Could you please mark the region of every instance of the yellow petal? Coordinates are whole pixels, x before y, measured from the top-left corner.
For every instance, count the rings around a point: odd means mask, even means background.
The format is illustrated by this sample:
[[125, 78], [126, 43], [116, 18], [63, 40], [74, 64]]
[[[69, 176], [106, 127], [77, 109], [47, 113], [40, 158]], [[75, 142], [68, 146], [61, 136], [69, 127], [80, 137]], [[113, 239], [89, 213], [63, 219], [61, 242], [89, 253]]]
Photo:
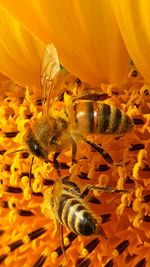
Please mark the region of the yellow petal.
[[150, 1], [148, 0], [130, 0], [122, 1], [112, 0], [112, 3], [118, 23], [124, 40], [129, 53], [135, 64], [138, 69], [144, 77], [146, 80], [150, 82], [150, 73], [149, 69], [150, 63], [150, 11], [149, 13], [150, 7]]
[[42, 1], [24, 1], [23, 3], [19, 1], [15, 1], [15, 6], [12, 0], [7, 1], [1, 0], [0, 2], [4, 5], [21, 21], [43, 41], [47, 43], [53, 42], [58, 50], [61, 62], [68, 70], [83, 80], [90, 83], [97, 84], [101, 82], [115, 82], [122, 79], [127, 70], [128, 60], [128, 55], [126, 50], [115, 19], [111, 4], [109, 0], [95, 0], [93, 5], [93, 1], [82, 0], [82, 1], [77, 0], [49, 1], [44, 0]]
[[34, 85], [39, 86], [40, 70], [40, 62], [43, 51], [43, 43], [36, 38], [32, 35], [15, 19], [0, 5], [0, 21], [1, 19], [0, 28], [0, 71], [11, 78], [16, 82], [22, 85]]

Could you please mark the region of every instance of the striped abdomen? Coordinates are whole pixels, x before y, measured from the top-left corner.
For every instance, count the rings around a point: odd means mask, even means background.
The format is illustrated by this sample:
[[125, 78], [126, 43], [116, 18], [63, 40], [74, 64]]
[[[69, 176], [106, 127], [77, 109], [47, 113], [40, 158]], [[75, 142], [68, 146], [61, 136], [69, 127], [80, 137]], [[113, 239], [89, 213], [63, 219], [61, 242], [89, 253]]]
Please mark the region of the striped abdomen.
[[126, 113], [121, 111], [117, 108], [100, 102], [88, 101], [79, 101], [78, 103], [74, 105], [74, 123], [73, 121], [74, 126], [73, 127], [77, 129], [81, 134], [86, 133], [90, 133], [109, 134], [122, 134], [128, 132], [132, 129], [133, 125], [133, 121]]
[[79, 235], [90, 236], [88, 235], [97, 234], [97, 221], [90, 211], [82, 202], [79, 197], [74, 196], [74, 195], [64, 188], [61, 196], [58, 208], [58, 218], [61, 224], [65, 225], [67, 227], [73, 232]]

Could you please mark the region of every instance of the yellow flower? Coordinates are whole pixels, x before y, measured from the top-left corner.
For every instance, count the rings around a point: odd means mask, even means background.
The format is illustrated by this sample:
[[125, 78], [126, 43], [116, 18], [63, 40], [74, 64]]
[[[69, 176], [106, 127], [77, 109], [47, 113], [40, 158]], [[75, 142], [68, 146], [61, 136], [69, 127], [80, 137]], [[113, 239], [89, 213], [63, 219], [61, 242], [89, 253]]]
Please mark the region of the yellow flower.
[[[31, 0], [26, 2], [0, 0], [0, 55], [1, 59], [0, 68], [0, 107], [0, 168], [1, 172], [0, 185], [0, 206], [1, 220], [0, 233], [1, 237], [0, 252], [0, 266], [45, 267], [52, 266], [101, 266], [105, 267], [116, 266], [140, 267], [149, 266], [150, 261], [149, 250], [149, 231], [150, 211], [149, 207], [150, 195], [150, 185], [149, 181], [150, 163], [149, 155], [150, 151], [149, 135], [150, 131], [150, 93], [148, 64], [149, 66], [149, 52], [148, 47], [149, 33], [148, 29], [149, 23], [148, 11], [149, 2], [145, 0], [133, 1], [98, 0], [92, 1], [88, 0], [36, 1]], [[41, 113], [40, 69], [43, 52], [48, 43], [54, 43], [58, 51], [60, 62], [73, 75], [69, 75], [58, 85], [74, 94], [77, 84], [77, 96], [82, 95], [88, 89], [90, 93], [94, 92], [105, 94], [104, 103], [115, 106], [133, 118], [135, 125], [133, 131], [119, 137], [95, 134], [89, 137], [106, 150], [113, 160], [113, 164], [108, 163], [98, 152], [94, 151], [85, 143], [78, 142], [77, 157], [77, 164], [71, 165], [71, 150], [63, 150], [59, 157], [62, 169], [60, 171], [62, 177], [69, 175], [82, 191], [88, 184], [104, 186], [111, 186], [120, 190], [127, 189], [122, 193], [113, 193], [93, 191], [89, 195], [93, 197], [82, 200], [87, 202], [91, 199], [97, 203], [88, 203], [92, 213], [98, 216], [108, 239], [99, 236], [85, 237], [77, 236], [64, 226], [63, 230], [66, 259], [61, 248], [62, 241], [59, 231], [56, 227], [55, 222], [47, 213], [43, 198], [46, 194], [46, 190], [52, 186], [58, 178], [52, 162], [52, 153], [50, 153], [48, 163], [36, 158], [32, 166], [31, 185], [31, 191], [29, 180], [29, 173], [31, 157], [27, 151], [12, 152], [20, 148], [24, 148], [24, 138], [30, 126]], [[75, 76], [81, 79], [82, 83], [75, 84]], [[62, 105], [63, 101], [56, 104], [59, 110]], [[129, 61], [131, 57], [135, 65]]]

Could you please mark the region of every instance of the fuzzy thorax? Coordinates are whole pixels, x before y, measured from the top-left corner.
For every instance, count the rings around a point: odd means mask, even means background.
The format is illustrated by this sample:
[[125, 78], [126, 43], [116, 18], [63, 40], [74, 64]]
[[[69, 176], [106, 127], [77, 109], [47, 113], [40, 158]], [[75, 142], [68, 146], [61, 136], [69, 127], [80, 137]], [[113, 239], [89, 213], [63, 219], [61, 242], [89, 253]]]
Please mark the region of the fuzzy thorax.
[[56, 151], [60, 150], [58, 142], [59, 141], [59, 137], [63, 134], [67, 127], [65, 120], [61, 119], [62, 118], [56, 120], [55, 118], [51, 117], [41, 117], [41, 118], [36, 121], [35, 121], [33, 126], [29, 131], [26, 139], [26, 143], [30, 152], [34, 155], [39, 157], [42, 158], [47, 158], [48, 154], [52, 151]]

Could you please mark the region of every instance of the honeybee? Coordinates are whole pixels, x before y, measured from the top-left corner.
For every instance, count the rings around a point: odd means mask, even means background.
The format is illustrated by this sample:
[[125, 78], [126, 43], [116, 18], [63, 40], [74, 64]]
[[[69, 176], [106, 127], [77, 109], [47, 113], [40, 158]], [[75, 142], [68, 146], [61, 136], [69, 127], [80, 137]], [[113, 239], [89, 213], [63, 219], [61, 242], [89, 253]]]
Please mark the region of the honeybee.
[[43, 57], [41, 69], [41, 80], [43, 99], [43, 113], [42, 117], [36, 120], [29, 131], [26, 138], [26, 143], [29, 150], [33, 155], [43, 159], [47, 159], [50, 152], [54, 152], [54, 165], [57, 169], [58, 167], [57, 157], [63, 149], [72, 145], [72, 162], [76, 161], [77, 140], [81, 140], [86, 143], [99, 152], [106, 161], [110, 163], [113, 163], [111, 156], [99, 145], [87, 139], [87, 134], [123, 134], [129, 132], [133, 127], [133, 120], [124, 112], [113, 106], [97, 101], [98, 95], [91, 93], [85, 97], [76, 97], [64, 91], [64, 100], [58, 108], [56, 104], [58, 103], [59, 97], [62, 92], [59, 87], [61, 82], [60, 82], [63, 77], [59, 62], [57, 51], [53, 44], [49, 44], [46, 49]]
[[[45, 211], [53, 220], [57, 231], [57, 222], [62, 226], [61, 230], [63, 230], [63, 226], [67, 227], [75, 234], [83, 236], [100, 235], [106, 239], [106, 235], [101, 225], [102, 223], [102, 218], [95, 215], [83, 199], [88, 195], [91, 190], [95, 190], [112, 193], [125, 193], [129, 191], [125, 189], [123, 190], [119, 190], [112, 187], [107, 186], [103, 187], [90, 185], [87, 185], [83, 191], [81, 192], [77, 184], [73, 181], [69, 180], [68, 176], [61, 179], [56, 180], [52, 187], [46, 190], [44, 196], [44, 201]], [[63, 233], [62, 231], [62, 237], [63, 239]]]

